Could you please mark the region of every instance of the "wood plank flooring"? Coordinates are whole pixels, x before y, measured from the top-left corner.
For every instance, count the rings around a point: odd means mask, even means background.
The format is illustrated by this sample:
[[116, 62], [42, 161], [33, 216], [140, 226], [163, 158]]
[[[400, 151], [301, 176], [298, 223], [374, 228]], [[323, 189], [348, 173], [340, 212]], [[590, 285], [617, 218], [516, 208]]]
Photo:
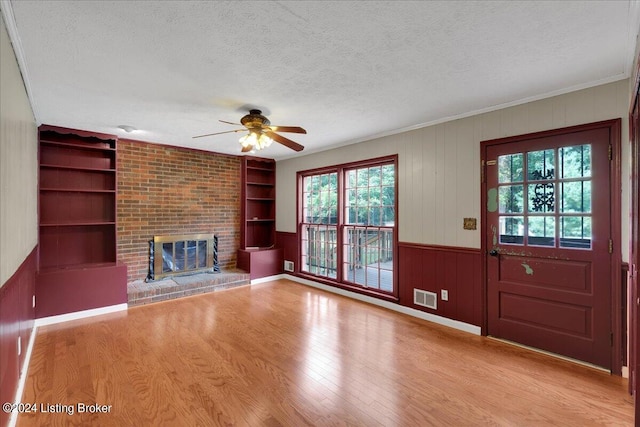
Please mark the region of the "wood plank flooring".
[[[519, 426], [551, 426], [633, 425], [633, 402], [627, 391], [627, 381], [596, 370], [434, 324], [285, 280], [277, 281], [132, 308], [125, 312], [38, 328], [22, 402], [36, 403], [39, 412], [19, 415], [17, 426], [93, 425], [98, 426], [425, 426], [467, 426], [490, 425]], [[78, 413], [78, 403], [110, 405], [108, 413]], [[60, 413], [40, 412], [40, 405], [59, 405]]]

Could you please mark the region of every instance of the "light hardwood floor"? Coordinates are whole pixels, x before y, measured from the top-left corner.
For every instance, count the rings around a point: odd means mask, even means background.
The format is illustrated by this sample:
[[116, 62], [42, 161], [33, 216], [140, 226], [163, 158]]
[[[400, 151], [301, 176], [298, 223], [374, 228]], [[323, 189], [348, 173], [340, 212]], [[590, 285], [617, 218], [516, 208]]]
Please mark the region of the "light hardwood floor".
[[[46, 425], [147, 426], [204, 426], [227, 425], [250, 426], [476, 426], [480, 425], [547, 426], [633, 425], [633, 404], [625, 380], [596, 370], [434, 324], [285, 280], [272, 282], [132, 308], [125, 312], [38, 328], [22, 402], [69, 405], [75, 412], [23, 414], [18, 417], [18, 426]], [[77, 413], [77, 403], [111, 405], [110, 412], [97, 414]]]

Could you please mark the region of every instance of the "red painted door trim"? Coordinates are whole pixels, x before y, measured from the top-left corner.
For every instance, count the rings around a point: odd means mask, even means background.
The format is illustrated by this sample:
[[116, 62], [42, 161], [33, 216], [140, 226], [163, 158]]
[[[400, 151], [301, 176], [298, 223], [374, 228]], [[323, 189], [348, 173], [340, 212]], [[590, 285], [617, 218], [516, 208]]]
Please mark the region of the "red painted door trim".
[[[613, 337], [611, 372], [621, 376], [622, 370], [621, 338], [620, 333], [622, 325], [619, 314], [621, 310], [621, 243], [621, 161], [620, 157], [621, 149], [621, 118], [604, 121], [539, 132], [484, 141], [480, 143], [481, 173], [481, 224], [482, 236], [486, 236], [487, 218], [486, 207], [487, 199], [486, 166], [485, 167], [487, 147], [492, 146], [532, 139], [543, 138], [565, 134], [603, 128], [609, 128], [613, 159], [611, 166], [611, 213], [611, 237], [613, 241], [613, 247], [611, 271], [611, 309], [612, 317], [611, 322]], [[487, 256], [488, 250], [485, 237], [481, 241], [482, 271], [482, 296], [483, 300], [482, 333], [487, 336], [488, 328]]]

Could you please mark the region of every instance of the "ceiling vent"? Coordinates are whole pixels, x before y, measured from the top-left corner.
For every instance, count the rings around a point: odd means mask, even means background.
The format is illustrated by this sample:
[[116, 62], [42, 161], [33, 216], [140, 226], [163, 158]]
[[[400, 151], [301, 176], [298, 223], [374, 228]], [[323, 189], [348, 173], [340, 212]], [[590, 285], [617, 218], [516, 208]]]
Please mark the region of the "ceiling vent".
[[436, 310], [437, 308], [437, 294], [435, 293], [414, 288], [414, 304]]

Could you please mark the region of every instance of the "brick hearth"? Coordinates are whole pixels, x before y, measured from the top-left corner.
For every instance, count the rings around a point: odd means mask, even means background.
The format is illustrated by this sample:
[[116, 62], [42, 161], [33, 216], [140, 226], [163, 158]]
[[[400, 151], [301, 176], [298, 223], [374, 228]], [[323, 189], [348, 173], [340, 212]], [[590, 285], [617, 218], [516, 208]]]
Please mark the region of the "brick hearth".
[[147, 282], [140, 280], [133, 281], [128, 284], [128, 306], [134, 306], [163, 301], [192, 295], [217, 291], [250, 284], [250, 275], [241, 270], [230, 270], [218, 273], [204, 273], [166, 278], [162, 280]]

